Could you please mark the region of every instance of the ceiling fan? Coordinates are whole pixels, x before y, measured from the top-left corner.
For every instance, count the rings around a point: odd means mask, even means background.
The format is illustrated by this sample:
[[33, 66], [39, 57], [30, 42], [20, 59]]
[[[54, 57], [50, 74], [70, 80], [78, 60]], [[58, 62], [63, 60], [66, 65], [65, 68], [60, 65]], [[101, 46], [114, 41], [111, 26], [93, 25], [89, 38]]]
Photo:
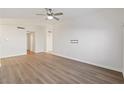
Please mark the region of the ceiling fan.
[[63, 14], [62, 12], [55, 13], [54, 14], [53, 9], [49, 8], [45, 8], [46, 12], [46, 14], [35, 14], [37, 15], [44, 16], [48, 17], [46, 18], [50, 20], [53, 19], [54, 19], [58, 21], [61, 20], [57, 17], [56, 16], [64, 15]]

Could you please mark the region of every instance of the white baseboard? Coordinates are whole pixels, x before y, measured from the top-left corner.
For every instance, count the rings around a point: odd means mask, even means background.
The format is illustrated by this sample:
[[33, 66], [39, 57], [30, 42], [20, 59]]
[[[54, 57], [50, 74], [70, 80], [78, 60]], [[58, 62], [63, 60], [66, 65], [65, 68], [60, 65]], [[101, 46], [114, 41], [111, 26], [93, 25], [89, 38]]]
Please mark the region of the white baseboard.
[[[73, 60], [74, 60], [85, 63], [93, 65], [104, 68], [116, 71], [121, 72], [123, 72], [121, 70], [113, 68], [113, 67], [106, 66], [99, 64], [93, 63], [85, 60], [81, 60], [76, 58], [71, 57], [59, 54], [59, 53], [52, 52], [48, 52], [54, 55], [66, 58]], [[123, 74], [124, 76], [124, 73]]]
[[2, 56], [1, 59], [4, 58], [14, 57], [19, 56], [26, 55], [26, 53], [22, 53], [13, 55]]
[[35, 51], [35, 53], [41, 53], [46, 51], [44, 50], [37, 50], [39, 51]]

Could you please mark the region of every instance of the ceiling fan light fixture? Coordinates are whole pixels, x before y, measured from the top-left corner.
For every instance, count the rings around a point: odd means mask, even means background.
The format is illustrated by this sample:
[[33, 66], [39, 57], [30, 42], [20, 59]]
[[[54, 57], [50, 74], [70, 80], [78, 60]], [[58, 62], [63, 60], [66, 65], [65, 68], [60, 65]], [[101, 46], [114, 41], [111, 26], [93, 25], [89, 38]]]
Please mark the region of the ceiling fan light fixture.
[[48, 16], [46, 17], [50, 20], [53, 19], [53, 16]]

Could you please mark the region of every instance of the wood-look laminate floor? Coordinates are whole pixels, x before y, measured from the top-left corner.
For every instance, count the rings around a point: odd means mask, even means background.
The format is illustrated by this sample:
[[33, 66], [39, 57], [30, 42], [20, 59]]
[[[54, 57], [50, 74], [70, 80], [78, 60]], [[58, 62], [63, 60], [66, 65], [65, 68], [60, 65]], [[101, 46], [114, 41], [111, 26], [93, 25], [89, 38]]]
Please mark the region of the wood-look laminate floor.
[[29, 55], [14, 57], [2, 59], [2, 63], [1, 61], [2, 67], [0, 67], [0, 83], [3, 84], [95, 84], [93, 83], [98, 84], [122, 84], [124, 83], [124, 79], [122, 78], [122, 74], [119, 72], [114, 71], [98, 67], [87, 64], [80, 62], [60, 57], [45, 53], [38, 53], [40, 54]]

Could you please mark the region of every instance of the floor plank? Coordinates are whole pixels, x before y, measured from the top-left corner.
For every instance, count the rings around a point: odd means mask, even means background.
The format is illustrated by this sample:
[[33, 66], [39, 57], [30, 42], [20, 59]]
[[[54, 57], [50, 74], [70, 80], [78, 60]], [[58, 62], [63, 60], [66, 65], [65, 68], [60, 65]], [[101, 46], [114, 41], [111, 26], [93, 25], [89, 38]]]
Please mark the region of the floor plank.
[[0, 68], [0, 83], [3, 84], [124, 84], [124, 80], [122, 76], [122, 73], [115, 71], [99, 67], [76, 61], [53, 55], [45, 53], [37, 53], [39, 54], [34, 54], [22, 56], [6, 58], [2, 59], [1, 64], [2, 65]]

